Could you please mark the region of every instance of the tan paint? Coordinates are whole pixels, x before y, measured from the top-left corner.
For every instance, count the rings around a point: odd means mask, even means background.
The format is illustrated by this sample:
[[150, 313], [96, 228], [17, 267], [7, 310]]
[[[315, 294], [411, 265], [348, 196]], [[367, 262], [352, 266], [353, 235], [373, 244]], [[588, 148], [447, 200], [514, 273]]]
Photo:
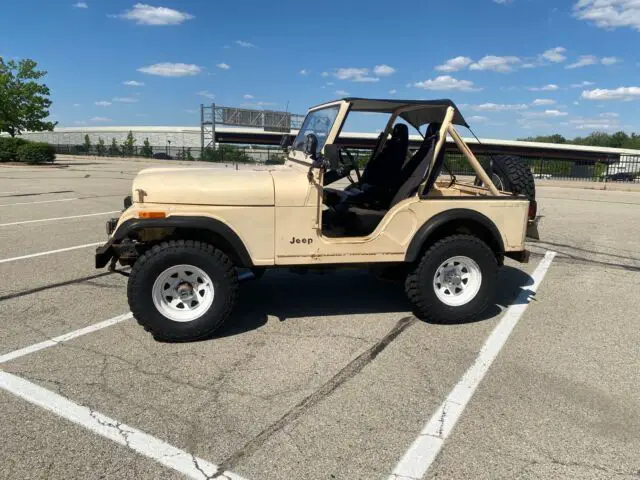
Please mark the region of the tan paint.
[[[136, 177], [133, 187], [135, 204], [121, 215], [119, 224], [131, 218], [137, 218], [140, 211], [163, 211], [169, 216], [199, 216], [213, 218], [225, 224], [236, 233], [246, 247], [255, 265], [263, 266], [284, 265], [403, 262], [412, 239], [420, 227], [436, 215], [452, 209], [464, 208], [483, 214], [497, 226], [507, 251], [521, 251], [525, 249], [524, 243], [529, 202], [498, 191], [488, 177], [485, 183], [489, 188], [439, 181], [426, 199], [416, 195], [397, 204], [387, 213], [374, 232], [363, 238], [328, 238], [323, 236], [321, 229], [323, 172], [320, 168], [311, 168], [312, 160], [302, 152], [292, 150], [285, 165], [268, 169], [238, 171], [209, 168], [166, 168], [145, 170]], [[487, 175], [450, 123], [455, 111], [449, 108], [443, 121], [441, 136], [435, 150], [442, 148], [446, 133], [450, 133], [481, 178]], [[328, 136], [327, 144], [334, 142], [348, 111], [348, 102], [339, 102], [341, 106], [337, 119]]]
[[137, 199], [141, 194], [145, 203], [159, 203], [205, 205], [232, 205], [239, 206], [254, 205], [259, 206], [274, 205], [274, 192], [272, 176], [268, 170], [241, 170], [217, 168], [155, 168], [142, 170], [134, 180], [133, 185], [133, 198]]

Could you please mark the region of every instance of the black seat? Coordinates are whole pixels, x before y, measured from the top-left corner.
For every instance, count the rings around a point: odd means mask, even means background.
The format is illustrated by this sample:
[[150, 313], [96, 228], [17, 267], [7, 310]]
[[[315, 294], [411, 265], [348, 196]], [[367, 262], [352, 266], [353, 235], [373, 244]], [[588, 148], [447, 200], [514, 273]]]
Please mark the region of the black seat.
[[362, 178], [360, 183], [375, 186], [381, 186], [387, 184], [400, 173], [408, 152], [409, 140], [409, 134], [407, 125], [403, 124], [396, 124], [393, 129], [392, 137], [387, 142], [380, 153], [371, 159], [366, 166], [362, 174]]
[[440, 124], [430, 124], [421, 147], [417, 151], [402, 169], [392, 189], [390, 189], [391, 195], [382, 208], [368, 208], [362, 205], [344, 205], [343, 215], [345, 219], [343, 223], [349, 235], [356, 236], [364, 236], [373, 232], [390, 208], [415, 194], [428, 172], [429, 167], [433, 163], [431, 174], [425, 187], [425, 191], [430, 190], [441, 169], [444, 162], [444, 148], [434, 161], [435, 148], [438, 143]]

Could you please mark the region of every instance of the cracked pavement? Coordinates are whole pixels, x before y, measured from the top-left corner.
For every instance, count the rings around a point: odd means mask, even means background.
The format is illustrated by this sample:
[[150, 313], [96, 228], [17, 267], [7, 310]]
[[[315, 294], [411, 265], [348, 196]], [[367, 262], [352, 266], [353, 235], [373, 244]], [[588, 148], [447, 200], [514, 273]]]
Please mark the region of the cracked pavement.
[[[536, 256], [525, 267], [510, 262], [500, 275], [498, 304], [481, 321], [463, 325], [432, 325], [412, 319], [401, 286], [380, 282], [359, 271], [322, 276], [269, 272], [260, 280], [242, 284], [240, 309], [216, 339], [186, 344], [158, 343], [130, 320], [4, 364], [0, 367], [91, 409], [96, 420], [113, 419], [126, 443], [131, 432], [119, 428], [128, 424], [191, 454], [194, 466], [206, 478], [223, 480], [226, 469], [251, 480], [318, 479], [384, 479], [474, 359], [505, 308], [515, 299], [540, 257]], [[635, 289], [639, 276], [640, 194], [597, 192], [545, 187], [539, 189], [542, 242], [531, 245], [534, 252], [555, 248], [559, 253], [532, 303], [453, 430], [426, 478], [640, 479], [640, 340]], [[1, 324], [0, 355], [127, 312], [125, 278], [119, 275], [96, 276], [91, 248], [0, 265], [0, 320]], [[179, 473], [0, 390], [0, 478], [115, 478], [183, 479]], [[78, 165], [46, 173], [47, 185], [42, 192], [73, 191], [37, 196], [38, 200], [79, 197], [79, 201], [5, 207], [0, 210], [4, 222], [118, 210], [136, 168], [115, 160], [94, 165]], [[106, 216], [0, 228], [0, 258], [103, 240]], [[19, 190], [13, 184], [43, 181], [43, 172], [0, 169], [0, 191]], [[218, 472], [206, 472], [197, 457], [220, 466]], [[3, 198], [3, 203], [22, 202], [32, 197]]]

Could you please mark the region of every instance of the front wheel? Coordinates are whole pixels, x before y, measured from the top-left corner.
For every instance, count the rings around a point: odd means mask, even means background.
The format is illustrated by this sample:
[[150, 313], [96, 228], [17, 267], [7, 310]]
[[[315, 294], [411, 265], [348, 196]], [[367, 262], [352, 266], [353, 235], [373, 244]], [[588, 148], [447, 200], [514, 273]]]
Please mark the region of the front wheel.
[[225, 254], [211, 245], [196, 241], [170, 241], [155, 246], [140, 257], [136, 262], [129, 277], [127, 294], [131, 311], [138, 322], [158, 340], [169, 341], [189, 341], [205, 338], [213, 334], [223, 323], [229, 315], [235, 304], [238, 290], [238, 277], [235, 267]]
[[496, 256], [489, 246], [477, 237], [469, 235], [454, 235], [440, 240], [426, 250], [422, 257], [410, 272], [405, 283], [407, 295], [412, 304], [416, 316], [424, 320], [440, 323], [461, 323], [474, 320], [491, 305], [495, 297], [498, 266]]

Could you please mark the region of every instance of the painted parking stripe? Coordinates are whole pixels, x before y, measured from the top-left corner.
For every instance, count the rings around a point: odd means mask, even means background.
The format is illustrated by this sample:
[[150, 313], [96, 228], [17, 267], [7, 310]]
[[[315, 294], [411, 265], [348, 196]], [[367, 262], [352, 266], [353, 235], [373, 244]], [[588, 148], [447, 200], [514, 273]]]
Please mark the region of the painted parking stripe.
[[45, 341], [22, 348], [0, 356], [0, 364], [1, 364], [50, 347], [55, 346], [70, 340], [111, 326], [133, 318], [131, 312], [129, 312], [109, 319], [62, 335]]
[[87, 214], [78, 215], [62, 217], [58, 217], [42, 219], [32, 220], [23, 221], [0, 224], [0, 227], [12, 226], [26, 224], [54, 221], [70, 219], [82, 218], [96, 216], [118, 213], [120, 211], [110, 211], [108, 212], [103, 212]]
[[96, 242], [94, 243], [86, 244], [54, 250], [36, 253], [22, 256], [3, 259], [0, 259], [0, 264], [33, 258], [43, 256], [59, 253], [80, 249], [98, 246], [103, 244], [106, 242]]
[[77, 198], [70, 198], [66, 199], [46, 200], [43, 201], [25, 202], [14, 203], [4, 204], [0, 204], [0, 207], [16, 206], [21, 205], [42, 204], [46, 203], [65, 202], [69, 201], [80, 200]]
[[547, 272], [557, 252], [548, 251], [535, 270], [532, 275], [534, 282], [532, 286], [524, 286], [515, 303], [507, 311], [487, 339], [474, 362], [453, 389], [431, 418], [397, 465], [387, 480], [419, 480], [423, 477], [438, 455], [444, 444], [474, 393], [509, 337], [520, 318], [527, 308], [532, 295], [536, 292]]
[[62, 396], [15, 375], [0, 371], [0, 388], [14, 395], [105, 438], [130, 449], [186, 476], [193, 479], [209, 479], [214, 478], [236, 480], [244, 480], [233, 472], [226, 472], [216, 475], [218, 467], [211, 463], [186, 452], [159, 439], [89, 408], [78, 404]]

